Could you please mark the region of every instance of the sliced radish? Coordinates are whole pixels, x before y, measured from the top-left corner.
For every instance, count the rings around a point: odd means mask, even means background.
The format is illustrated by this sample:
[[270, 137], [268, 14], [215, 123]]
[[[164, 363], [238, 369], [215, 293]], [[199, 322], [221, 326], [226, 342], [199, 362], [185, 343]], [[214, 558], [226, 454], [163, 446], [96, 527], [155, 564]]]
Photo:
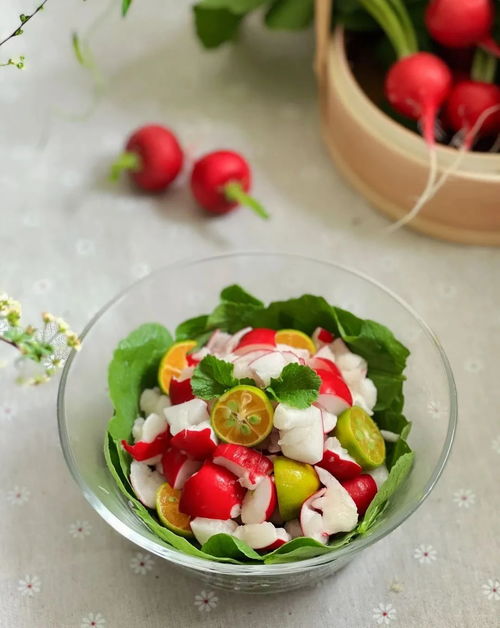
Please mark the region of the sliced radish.
[[238, 527], [235, 533], [236, 537], [245, 542], [253, 549], [263, 549], [268, 547], [277, 541], [278, 537], [275, 526], [269, 522], [263, 522], [265, 523], [246, 524]]
[[[281, 352], [284, 357], [288, 357], [288, 362], [295, 361], [304, 364], [310, 356], [310, 352], [306, 349], [302, 349], [288, 345], [284, 344], [277, 344], [276, 349]], [[291, 357], [297, 358], [296, 360], [292, 360]]]
[[200, 399], [196, 398], [191, 400], [165, 409], [164, 414], [170, 426], [170, 431], [173, 437], [182, 430], [209, 420], [209, 415], [206, 402]]
[[276, 528], [276, 540], [269, 545], [261, 549], [261, 551], [269, 552], [274, 550], [291, 540], [292, 538], [285, 528]]
[[213, 453], [213, 462], [223, 467], [234, 474], [238, 478], [240, 485], [248, 489], [252, 490], [256, 489], [259, 483], [273, 471], [273, 463], [259, 451], [241, 445], [225, 444], [219, 444]]
[[280, 351], [272, 351], [261, 356], [248, 364], [254, 377], [257, 381], [259, 385], [268, 386], [272, 378], [278, 378], [287, 362], [287, 361]]
[[156, 458], [164, 452], [168, 445], [169, 441], [169, 428], [165, 419], [155, 414], [150, 414], [142, 425], [141, 434], [141, 440], [130, 446], [125, 439], [121, 441], [122, 447], [131, 455], [134, 460], [150, 464], [154, 464], [157, 462]]
[[239, 349], [247, 345], [258, 344], [263, 344], [268, 345], [275, 346], [276, 342], [275, 341], [276, 331], [271, 329], [263, 328], [255, 328], [250, 331], [243, 336], [238, 345], [235, 349]]
[[320, 408], [322, 416], [323, 430], [324, 434], [330, 433], [336, 427], [337, 419], [336, 415], [322, 408]]
[[285, 456], [298, 461], [315, 464], [321, 460], [323, 456], [324, 435], [321, 409], [315, 406], [304, 409], [292, 408], [280, 403], [275, 410], [273, 422], [280, 432], [279, 444]]
[[329, 534], [325, 529], [322, 515], [314, 505], [318, 499], [320, 499], [326, 494], [326, 488], [321, 489], [306, 500], [301, 507], [300, 516], [300, 526], [303, 536], [311, 538], [323, 544], [327, 544], [329, 539]]
[[334, 340], [334, 334], [322, 327], [317, 327], [313, 332], [311, 336], [317, 348], [319, 349], [326, 345], [331, 344]]
[[210, 462], [206, 462], [201, 468], [186, 481], [179, 504], [179, 509], [192, 517], [201, 517], [217, 519], [228, 519], [235, 518], [240, 514], [241, 506], [246, 490], [239, 484], [235, 475], [226, 469]]
[[186, 355], [186, 359], [189, 366], [195, 366], [205, 357], [210, 354], [209, 349], [205, 346], [195, 352]]
[[202, 545], [208, 541], [214, 535], [222, 533], [233, 535], [239, 525], [234, 521], [230, 519], [224, 520], [199, 517], [190, 520], [190, 527], [197, 541]]
[[352, 406], [348, 402], [347, 404], [346, 400], [336, 395], [328, 394], [322, 395], [320, 394], [316, 403], [320, 407], [330, 413], [338, 416], [345, 410]]
[[285, 523], [285, 528], [288, 533], [292, 539], [304, 536], [300, 523], [299, 519], [293, 519]]
[[329, 363], [327, 365], [329, 368], [330, 364], [336, 364], [336, 357], [329, 345], [326, 345], [319, 349], [316, 353], [311, 359], [321, 360], [325, 360]]
[[335, 341], [331, 344], [331, 348], [337, 359], [342, 355], [346, 353], [351, 353], [350, 349], [349, 349], [345, 343], [341, 338], [338, 338], [334, 340]]
[[155, 508], [156, 504], [156, 494], [159, 488], [164, 482], [164, 478], [156, 471], [151, 470], [147, 464], [133, 460], [130, 467], [130, 482], [136, 496], [147, 508]]
[[277, 501], [276, 490], [272, 477], [266, 476], [258, 485], [255, 490], [247, 492], [243, 500], [241, 511], [241, 519], [244, 524], [259, 523], [269, 520], [276, 506]]
[[163, 415], [161, 416], [157, 414], [153, 413], [147, 417], [143, 425], [142, 430], [141, 440], [147, 443], [151, 442], [157, 438], [161, 434], [165, 433], [169, 428], [168, 424], [166, 420]]
[[377, 485], [377, 489], [380, 490], [380, 488], [387, 479], [389, 474], [386, 465], [382, 465], [372, 470], [367, 472], [375, 481]]
[[211, 455], [217, 445], [217, 439], [209, 421], [206, 421], [199, 424], [183, 430], [175, 435], [171, 440], [170, 445], [185, 453], [196, 460], [203, 460]]
[[224, 355], [226, 352], [226, 348], [228, 344], [231, 339], [231, 335], [218, 329], [216, 329], [211, 335], [206, 345], [206, 347], [210, 353], [219, 355]]
[[358, 521], [358, 513], [356, 504], [348, 492], [340, 483], [337, 479], [323, 468], [316, 466], [315, 468], [321, 482], [326, 488], [325, 494], [314, 501], [312, 507], [322, 512], [324, 530], [330, 535], [339, 532], [347, 532], [353, 530]]
[[170, 485], [175, 489], [182, 489], [189, 478], [200, 469], [202, 462], [191, 458], [174, 447], [170, 447], [163, 454], [161, 463], [163, 474]]
[[342, 486], [349, 494], [356, 505], [358, 513], [360, 517], [365, 513], [369, 505], [375, 496], [378, 490], [377, 485], [373, 477], [368, 474], [361, 474], [354, 478], [341, 482]]
[[352, 405], [352, 395], [346, 383], [341, 377], [334, 375], [331, 370], [323, 369], [314, 369], [321, 380], [321, 385], [319, 391], [320, 396], [325, 395], [333, 395], [341, 398], [350, 405]]
[[241, 339], [248, 333], [253, 329], [250, 327], [245, 327], [232, 335], [226, 346], [226, 352], [229, 354], [233, 352], [240, 343]]
[[242, 357], [250, 353], [258, 351], [265, 351], [267, 352], [276, 350], [274, 345], [259, 343], [257, 344], [251, 344], [242, 346], [237, 348], [232, 351], [233, 355], [238, 357]]
[[166, 395], [162, 395], [159, 388], [155, 388], [151, 389], [146, 389], [142, 392], [139, 403], [141, 411], [147, 416], [154, 413], [163, 416], [163, 410], [170, 405], [170, 400]]
[[191, 386], [191, 378], [183, 379], [178, 379], [174, 377], [171, 380], [169, 388], [169, 394], [172, 405], [177, 405], [188, 401], [195, 398]]
[[341, 445], [337, 438], [331, 437], [325, 441], [323, 459], [317, 464], [326, 470], [339, 480], [348, 480], [358, 475], [362, 472], [362, 468], [349, 454]]
[[250, 364], [259, 358], [272, 352], [270, 348], [252, 351], [242, 355], [233, 354], [236, 356], [233, 360], [233, 374], [235, 378], [240, 379], [247, 377], [253, 377], [253, 372], [250, 366]]
[[321, 411], [315, 406], [310, 406], [304, 409], [298, 409], [281, 403], [276, 406], [273, 418], [273, 423], [274, 427], [280, 430], [289, 430], [298, 427], [308, 427], [321, 419]]

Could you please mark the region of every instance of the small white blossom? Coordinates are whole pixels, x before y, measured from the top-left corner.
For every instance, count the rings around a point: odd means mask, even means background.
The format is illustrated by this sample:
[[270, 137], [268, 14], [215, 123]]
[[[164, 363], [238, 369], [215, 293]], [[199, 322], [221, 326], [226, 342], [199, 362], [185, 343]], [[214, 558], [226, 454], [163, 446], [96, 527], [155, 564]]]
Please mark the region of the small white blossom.
[[144, 554], [139, 552], [130, 560], [130, 567], [133, 572], [140, 575], [144, 575], [154, 567], [154, 561], [150, 554]]
[[482, 590], [484, 595], [490, 600], [500, 601], [500, 581], [491, 579], [489, 579], [486, 583], [482, 585]]
[[475, 494], [469, 489], [460, 489], [453, 494], [453, 501], [460, 507], [468, 508], [475, 503]]
[[202, 590], [199, 594], [195, 595], [194, 604], [200, 612], [209, 612], [217, 606], [218, 602], [218, 598], [213, 591], [208, 591]]
[[27, 575], [23, 579], [18, 580], [18, 590], [21, 594], [23, 596], [33, 597], [36, 594], [40, 592], [41, 586], [41, 580], [36, 576]]
[[82, 540], [91, 533], [92, 527], [87, 521], [80, 521], [78, 520], [70, 525], [68, 529], [69, 533], [73, 538]]
[[29, 500], [30, 496], [30, 492], [27, 488], [23, 487], [15, 486], [13, 489], [7, 492], [7, 501], [11, 504], [20, 506], [24, 504]]
[[431, 545], [427, 546], [421, 545], [414, 550], [414, 558], [417, 559], [420, 564], [429, 564], [436, 559], [437, 553], [435, 549]]
[[385, 605], [380, 602], [379, 606], [373, 609], [373, 618], [379, 625], [383, 624], [388, 625], [392, 621], [396, 619], [396, 609], [390, 604]]
[[101, 613], [89, 613], [87, 616], [83, 617], [81, 621], [80, 628], [102, 628], [106, 625], [106, 621]]

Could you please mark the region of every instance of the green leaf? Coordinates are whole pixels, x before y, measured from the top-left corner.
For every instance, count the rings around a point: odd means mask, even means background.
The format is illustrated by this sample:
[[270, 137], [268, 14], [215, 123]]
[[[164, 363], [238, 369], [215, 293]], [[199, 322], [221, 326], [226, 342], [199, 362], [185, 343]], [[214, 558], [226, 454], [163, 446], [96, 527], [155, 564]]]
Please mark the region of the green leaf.
[[234, 14], [245, 14], [268, 2], [268, 0], [201, 0], [196, 6], [206, 9], [225, 9]]
[[146, 323], [135, 330], [126, 338], [119, 343], [108, 369], [108, 382], [109, 392], [115, 411], [114, 417], [110, 420], [108, 429], [113, 439], [117, 440], [129, 438], [132, 426], [139, 413], [139, 397], [144, 388], [154, 386], [157, 380], [157, 372], [160, 360], [173, 341], [167, 329], [158, 323]]
[[303, 409], [307, 408], [318, 399], [319, 389], [321, 385], [321, 379], [310, 367], [294, 363], [286, 365], [278, 378], [272, 378], [269, 387], [265, 390], [271, 398], [279, 402], [296, 408]]
[[241, 560], [246, 558], [255, 561], [262, 562], [262, 556], [241, 540], [224, 533], [220, 533], [211, 537], [201, 548], [203, 552], [212, 556], [217, 557], [232, 558], [237, 560]]
[[239, 382], [233, 375], [233, 365], [212, 355], [206, 355], [196, 367], [191, 378], [191, 386], [194, 395], [203, 399], [208, 400], [214, 399], [219, 397], [232, 387], [236, 386]]
[[86, 62], [85, 57], [83, 53], [78, 33], [73, 32], [72, 37], [72, 44], [74, 53], [77, 60], [80, 65], [85, 66]]
[[217, 9], [205, 8], [199, 4], [193, 7], [195, 18], [195, 25], [196, 33], [202, 44], [207, 48], [215, 48], [225, 42], [233, 40], [237, 36], [239, 25], [244, 15], [237, 15], [225, 9]]
[[132, 2], [132, 0], [122, 0], [121, 9], [121, 13], [124, 18], [126, 15], [127, 14]]
[[274, 564], [292, 562], [298, 560], [303, 560], [331, 552], [347, 544], [356, 533], [356, 529], [347, 533], [335, 536], [327, 546], [311, 538], [305, 537], [298, 537], [286, 543], [270, 553], [264, 556], [264, 562], [267, 564]]
[[296, 30], [305, 28], [311, 24], [314, 12], [314, 4], [313, 0], [274, 0], [265, 17], [266, 25], [270, 28], [275, 29]]
[[263, 302], [244, 290], [242, 287], [236, 284], [234, 284], [225, 288], [221, 291], [220, 296], [221, 300], [234, 303], [247, 304], [254, 306], [258, 308], [263, 308], [264, 306]]
[[234, 333], [247, 326], [251, 326], [257, 312], [261, 311], [261, 307], [247, 303], [243, 303], [224, 301], [214, 309], [214, 311], [208, 316], [207, 327], [211, 329], [219, 328], [230, 333]]
[[208, 315], [200, 315], [200, 316], [189, 319], [179, 324], [175, 331], [175, 335], [176, 341], [181, 341], [185, 340], [196, 339], [201, 335], [205, 334], [207, 325]]
[[388, 477], [379, 490], [370, 504], [364, 516], [363, 520], [358, 527], [358, 532], [363, 535], [372, 527], [388, 500], [403, 483], [408, 475], [412, 467], [414, 459], [414, 452], [407, 452], [399, 457], [399, 458], [391, 469]]

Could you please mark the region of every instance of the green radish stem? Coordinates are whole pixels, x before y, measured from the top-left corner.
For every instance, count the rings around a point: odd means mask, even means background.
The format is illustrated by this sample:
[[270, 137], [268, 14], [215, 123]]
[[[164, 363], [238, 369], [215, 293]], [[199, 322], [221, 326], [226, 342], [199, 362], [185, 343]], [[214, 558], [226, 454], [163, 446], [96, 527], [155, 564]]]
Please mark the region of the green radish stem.
[[412, 52], [417, 52], [419, 48], [415, 31], [413, 24], [406, 8], [402, 0], [389, 0], [400, 22], [401, 26], [404, 30], [408, 44]]
[[495, 77], [497, 66], [497, 59], [491, 54], [480, 48], [477, 48], [474, 55], [471, 71], [471, 76], [472, 80], [488, 83], [493, 83]]
[[125, 151], [115, 160], [110, 169], [109, 178], [110, 181], [116, 182], [124, 171], [130, 171], [135, 172], [141, 169], [142, 163], [140, 156], [134, 152]]
[[359, 2], [381, 27], [384, 31], [391, 42], [399, 59], [412, 54], [418, 51], [417, 41], [414, 29], [408, 14], [404, 6], [400, 0], [359, 0]]
[[259, 216], [264, 219], [268, 219], [269, 215], [262, 205], [255, 199], [247, 194], [246, 193], [240, 183], [235, 180], [224, 185], [224, 193], [227, 199], [249, 208]]

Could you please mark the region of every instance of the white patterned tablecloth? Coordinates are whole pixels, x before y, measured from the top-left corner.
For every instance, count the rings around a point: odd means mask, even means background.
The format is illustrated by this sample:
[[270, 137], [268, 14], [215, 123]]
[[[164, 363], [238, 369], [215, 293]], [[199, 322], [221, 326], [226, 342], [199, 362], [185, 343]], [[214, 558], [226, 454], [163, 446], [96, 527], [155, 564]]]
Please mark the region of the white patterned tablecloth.
[[[89, 38], [105, 81], [104, 93], [95, 101], [91, 76], [73, 59], [69, 35], [75, 29], [82, 33], [101, 9], [96, 2], [49, 0], [46, 11], [27, 25], [25, 34], [1, 50], [7, 56], [24, 53], [28, 60], [25, 72], [3, 67], [0, 72], [1, 150], [0, 287], [23, 301], [28, 316], [47, 309], [64, 316], [77, 328], [120, 289], [153, 269], [179, 258], [239, 249], [289, 250], [338, 261], [367, 272], [407, 299], [437, 332], [451, 360], [459, 389], [460, 419], [455, 446], [446, 471], [430, 498], [409, 521], [317, 588], [259, 598], [210, 590], [129, 543], [109, 528], [86, 503], [65, 467], [58, 440], [55, 412], [56, 383], [37, 389], [20, 389], [11, 382], [13, 373], [5, 368], [0, 378], [0, 544], [0, 624], [3, 628], [178, 627], [315, 626], [362, 628], [375, 625], [492, 628], [500, 625], [500, 548], [499, 544], [500, 388], [498, 383], [500, 344], [500, 250], [461, 247], [427, 239], [405, 230], [383, 239], [373, 234], [386, 223], [336, 174], [320, 140], [315, 87], [311, 70], [312, 33], [294, 35], [265, 32], [254, 20], [237, 46], [210, 53], [201, 50], [194, 38], [188, 1], [135, 0], [127, 20], [120, 20], [117, 0]], [[255, 193], [273, 213], [272, 223], [265, 223], [242, 209], [222, 219], [208, 220], [195, 208], [182, 182], [165, 197], [136, 195], [124, 184], [113, 187], [105, 182], [105, 169], [131, 129], [147, 121], [165, 122], [177, 130], [191, 157], [218, 147], [236, 147], [249, 157], [255, 169]], [[2, 31], [34, 0], [11, 1], [0, 8]]]

